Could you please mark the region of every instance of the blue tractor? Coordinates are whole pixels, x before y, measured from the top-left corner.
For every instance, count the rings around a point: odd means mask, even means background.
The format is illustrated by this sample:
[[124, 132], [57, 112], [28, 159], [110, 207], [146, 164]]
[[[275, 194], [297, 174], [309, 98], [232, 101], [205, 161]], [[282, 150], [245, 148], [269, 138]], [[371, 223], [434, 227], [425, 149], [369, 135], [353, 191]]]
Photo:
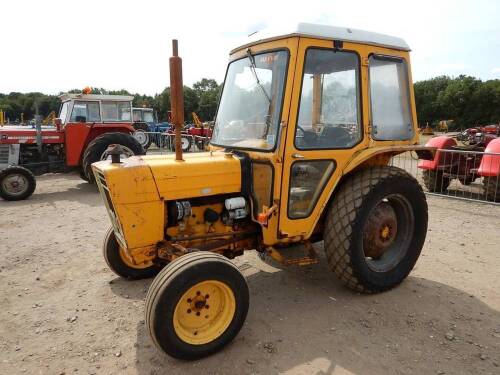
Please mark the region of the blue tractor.
[[165, 147], [168, 138], [163, 136], [160, 134], [172, 132], [173, 126], [168, 122], [158, 122], [156, 112], [151, 108], [133, 108], [133, 115], [134, 127], [136, 131], [134, 135], [141, 145], [147, 150], [153, 142], [157, 147], [161, 148]]

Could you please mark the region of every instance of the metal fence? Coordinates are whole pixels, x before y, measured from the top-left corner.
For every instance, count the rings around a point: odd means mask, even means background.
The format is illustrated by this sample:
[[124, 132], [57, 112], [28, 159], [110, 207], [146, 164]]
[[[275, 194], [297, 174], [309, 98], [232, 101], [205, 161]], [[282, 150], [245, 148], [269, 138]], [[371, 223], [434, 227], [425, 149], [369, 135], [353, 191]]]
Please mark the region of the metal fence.
[[[173, 133], [147, 132], [140, 132], [139, 135], [136, 131], [138, 141], [147, 149], [148, 154], [166, 154], [175, 151], [175, 136]], [[201, 136], [186, 134], [181, 134], [181, 146], [184, 152], [198, 152], [206, 150], [210, 140], [210, 138]]]
[[420, 161], [414, 152], [406, 152], [392, 157], [391, 164], [405, 170], [417, 179], [424, 188], [427, 194], [467, 200], [486, 202], [500, 205], [500, 175], [489, 175], [488, 171], [500, 162], [500, 153], [488, 153], [470, 150], [452, 149], [438, 149], [436, 161]]

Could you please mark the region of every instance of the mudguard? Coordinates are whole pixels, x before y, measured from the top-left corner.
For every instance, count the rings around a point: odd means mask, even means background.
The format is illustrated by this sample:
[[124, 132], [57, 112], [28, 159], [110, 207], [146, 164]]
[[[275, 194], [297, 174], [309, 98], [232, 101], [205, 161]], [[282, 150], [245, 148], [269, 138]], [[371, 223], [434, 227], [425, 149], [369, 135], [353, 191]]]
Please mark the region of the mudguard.
[[435, 170], [439, 164], [443, 164], [445, 154], [439, 151], [441, 149], [449, 149], [457, 145], [456, 141], [452, 138], [447, 136], [439, 136], [430, 139], [425, 146], [438, 148], [437, 149], [433, 160], [420, 160], [418, 164], [418, 168], [422, 169], [431, 170]]
[[485, 155], [483, 155], [480, 166], [479, 165], [478, 174], [481, 176], [500, 176], [500, 138], [497, 138], [489, 142], [485, 150]]

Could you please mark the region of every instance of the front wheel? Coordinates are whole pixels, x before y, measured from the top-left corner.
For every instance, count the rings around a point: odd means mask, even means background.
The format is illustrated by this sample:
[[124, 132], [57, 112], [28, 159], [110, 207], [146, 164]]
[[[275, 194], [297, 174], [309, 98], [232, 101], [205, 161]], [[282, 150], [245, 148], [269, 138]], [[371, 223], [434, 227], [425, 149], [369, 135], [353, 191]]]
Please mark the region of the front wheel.
[[138, 122], [133, 124], [135, 131], [133, 135], [145, 150], [147, 150], [150, 146], [152, 142], [149, 132], [150, 131], [149, 127], [146, 123], [140, 122]]
[[9, 201], [14, 201], [23, 200], [32, 195], [36, 187], [36, 181], [35, 177], [31, 171], [21, 166], [12, 166], [0, 171], [0, 197]]
[[113, 228], [110, 228], [106, 234], [103, 245], [103, 256], [109, 268], [116, 274], [124, 278], [137, 280], [154, 277], [159, 272], [160, 268], [151, 262], [148, 262], [140, 264], [134, 264], [133, 260], [127, 255], [125, 251], [118, 243], [114, 233]]
[[324, 237], [325, 250], [329, 266], [345, 286], [357, 291], [368, 293], [380, 292], [390, 289], [402, 282], [413, 268], [419, 256], [426, 237], [428, 216], [426, 199], [421, 187], [415, 179], [403, 170], [395, 167], [376, 167], [360, 171], [349, 178], [336, 194], [327, 214]]
[[232, 340], [240, 330], [245, 320], [249, 304], [249, 292], [245, 279], [236, 266], [226, 258], [216, 253], [201, 251], [187, 254], [167, 265], [158, 275], [153, 282], [146, 297], [146, 324], [155, 344], [166, 353], [176, 358], [191, 360], [202, 358], [218, 351]]

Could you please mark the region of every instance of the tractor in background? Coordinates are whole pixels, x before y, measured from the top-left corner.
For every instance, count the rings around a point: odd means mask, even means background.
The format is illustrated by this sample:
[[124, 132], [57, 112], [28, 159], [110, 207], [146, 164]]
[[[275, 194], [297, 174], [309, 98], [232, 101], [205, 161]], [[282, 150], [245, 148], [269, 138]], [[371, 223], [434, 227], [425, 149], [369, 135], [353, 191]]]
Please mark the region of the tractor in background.
[[94, 176], [90, 167], [93, 162], [106, 159], [108, 147], [113, 144], [122, 145], [124, 152], [124, 156], [141, 155], [145, 153], [144, 148], [134, 136], [135, 130], [132, 118], [132, 96], [82, 94], [63, 94], [60, 98], [62, 102], [58, 118], [53, 120], [55, 126], [43, 126], [39, 123], [35, 129], [21, 126], [5, 126], [0, 128], [0, 196], [6, 200], [24, 200], [33, 193], [36, 187], [35, 175], [49, 173], [66, 172], [76, 170], [84, 180], [94, 183]]
[[144, 148], [147, 150], [152, 143], [161, 148], [165, 147], [167, 141], [162, 134], [172, 132], [172, 125], [168, 122], [159, 122], [158, 117], [153, 108], [141, 107], [143, 108], [133, 108], [133, 114], [134, 128], [137, 130], [134, 134]]

